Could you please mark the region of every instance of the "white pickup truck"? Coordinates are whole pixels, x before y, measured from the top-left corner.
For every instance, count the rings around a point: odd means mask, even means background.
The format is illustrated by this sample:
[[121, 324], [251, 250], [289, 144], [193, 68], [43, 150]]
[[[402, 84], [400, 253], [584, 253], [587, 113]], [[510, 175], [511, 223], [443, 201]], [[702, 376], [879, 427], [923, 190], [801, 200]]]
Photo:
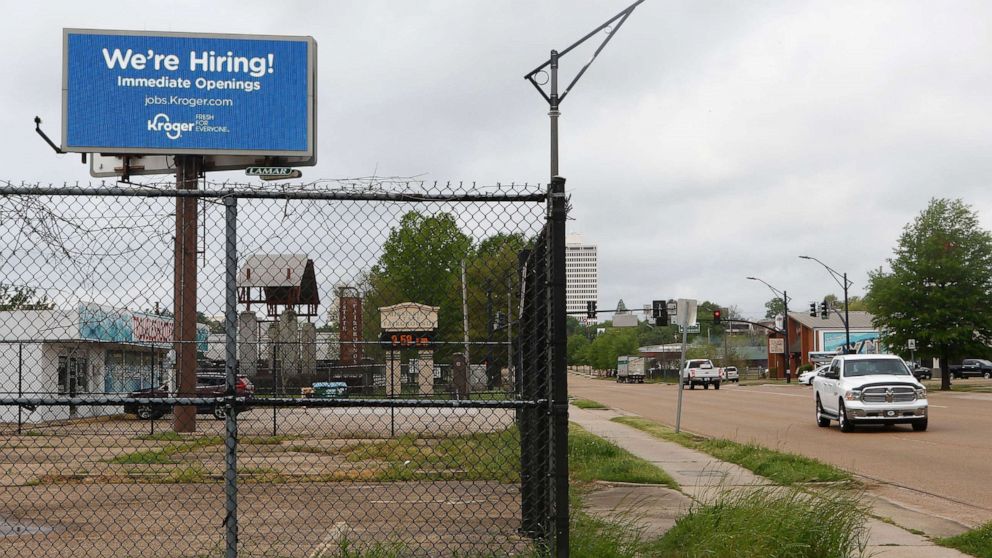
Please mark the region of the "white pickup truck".
[[696, 385], [701, 385], [707, 390], [712, 384], [715, 389], [719, 389], [721, 381], [719, 370], [707, 359], [690, 359], [686, 361], [685, 366], [682, 372], [682, 388], [688, 387], [693, 390]]
[[837, 420], [842, 432], [852, 432], [857, 424], [883, 424], [910, 423], [914, 431], [926, 431], [928, 424], [928, 411], [927, 390], [914, 376], [900, 356], [877, 354], [838, 355], [823, 373], [814, 377], [812, 382], [815, 402], [815, 415], [818, 426], [827, 428], [832, 420]]

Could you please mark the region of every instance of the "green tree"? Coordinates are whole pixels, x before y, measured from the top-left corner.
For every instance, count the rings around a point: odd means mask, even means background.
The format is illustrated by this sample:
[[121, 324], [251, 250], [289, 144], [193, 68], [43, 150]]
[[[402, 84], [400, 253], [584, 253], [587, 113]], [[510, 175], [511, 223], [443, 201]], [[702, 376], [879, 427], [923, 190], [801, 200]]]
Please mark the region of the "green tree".
[[781, 314], [784, 315], [784, 304], [781, 298], [775, 297], [766, 302], [765, 305], [766, 310], [765, 317], [767, 319], [772, 319]]
[[48, 300], [45, 295], [38, 296], [36, 289], [24, 286], [4, 285], [0, 285], [0, 310], [6, 311], [11, 310], [45, 310], [54, 308], [54, 303]]
[[[413, 302], [439, 307], [439, 339], [446, 341], [460, 340], [462, 328], [462, 315], [460, 277], [461, 262], [469, 256], [472, 246], [471, 238], [461, 232], [453, 216], [445, 213], [430, 215], [411, 210], [402, 217], [398, 226], [392, 228], [383, 246], [382, 255], [363, 280], [363, 318], [365, 339], [378, 339], [380, 324], [378, 308], [404, 302]], [[449, 353], [454, 351], [447, 345], [444, 352]], [[370, 353], [374, 354], [377, 350], [370, 346]]]
[[941, 389], [949, 389], [948, 365], [952, 358], [958, 358], [972, 351], [984, 351], [992, 337], [992, 289], [992, 235], [980, 227], [976, 213], [959, 199], [933, 199], [925, 210], [904, 228], [889, 264], [890, 272], [876, 271], [869, 274], [869, 286], [866, 302], [889, 347], [905, 347], [908, 339], [916, 339], [920, 356], [940, 356], [943, 370]]
[[[866, 311], [868, 310], [866, 302], [862, 297], [855, 295], [848, 295], [848, 311]], [[824, 297], [825, 302], [826, 300], [831, 308], [835, 308], [841, 311], [844, 311], [844, 301], [842, 296], [838, 296], [834, 294], [829, 294]]]
[[615, 369], [617, 364], [617, 357], [624, 355], [638, 355], [638, 345], [636, 332], [634, 328], [612, 328], [595, 338], [585, 351], [586, 355], [586, 363], [597, 369]]
[[584, 334], [574, 334], [568, 337], [567, 342], [568, 365], [580, 365], [587, 364], [587, 354], [590, 343]]

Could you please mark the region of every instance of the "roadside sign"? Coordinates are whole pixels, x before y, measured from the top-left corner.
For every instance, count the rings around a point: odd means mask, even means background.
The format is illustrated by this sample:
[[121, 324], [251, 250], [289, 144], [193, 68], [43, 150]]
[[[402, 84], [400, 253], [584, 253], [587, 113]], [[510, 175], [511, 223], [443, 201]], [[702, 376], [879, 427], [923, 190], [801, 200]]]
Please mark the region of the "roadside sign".
[[916, 348], [916, 340], [914, 339], [908, 339], [907, 344], [907, 348], [910, 350], [915, 350]]
[[679, 334], [684, 330], [688, 333], [693, 334], [698, 334], [701, 332], [699, 323], [691, 325], [686, 328], [679, 324]]
[[780, 338], [769, 338], [768, 341], [768, 350], [769, 354], [784, 354], [785, 348], [784, 339]]
[[81, 29], [63, 30], [63, 112], [62, 149], [66, 151], [124, 154], [163, 154], [309, 156], [315, 153], [316, 43], [311, 37], [203, 34]]
[[293, 173], [294, 169], [287, 167], [267, 167], [256, 166], [252, 167], [246, 167], [245, 174], [249, 176], [288, 176]]
[[678, 322], [682, 324], [691, 326], [697, 324], [697, 301], [694, 299], [677, 299], [677, 315], [681, 317]]

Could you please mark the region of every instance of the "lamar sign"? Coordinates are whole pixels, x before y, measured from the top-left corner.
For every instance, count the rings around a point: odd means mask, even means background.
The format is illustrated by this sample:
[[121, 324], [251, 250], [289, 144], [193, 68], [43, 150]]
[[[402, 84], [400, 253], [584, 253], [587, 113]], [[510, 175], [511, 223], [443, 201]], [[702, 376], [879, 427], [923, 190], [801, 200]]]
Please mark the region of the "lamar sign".
[[63, 151], [124, 154], [312, 156], [315, 152], [316, 42], [310, 37], [232, 35], [69, 29], [63, 31]]

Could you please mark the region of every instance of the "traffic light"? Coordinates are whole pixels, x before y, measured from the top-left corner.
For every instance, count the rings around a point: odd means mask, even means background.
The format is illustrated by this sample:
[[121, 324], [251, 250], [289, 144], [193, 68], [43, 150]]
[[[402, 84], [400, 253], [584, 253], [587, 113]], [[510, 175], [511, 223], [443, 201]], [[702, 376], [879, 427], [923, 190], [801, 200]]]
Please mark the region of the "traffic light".
[[587, 313], [586, 315], [588, 319], [595, 319], [596, 317], [597, 311], [596, 307], [597, 305], [596, 301], [587, 301]]
[[713, 324], [716, 325], [720, 325], [721, 321], [722, 313], [720, 309], [715, 309], [712, 314], [713, 318]]
[[809, 305], [809, 315], [812, 317], [816, 317], [818, 313], [817, 308], [817, 303], [812, 301]]
[[653, 300], [652, 303], [652, 318], [658, 318], [663, 315], [667, 316], [666, 301], [662, 300]]
[[655, 326], [661, 327], [669, 325], [669, 319], [667, 311], [663, 311], [660, 315], [654, 317], [655, 322]]
[[829, 319], [829, 309], [828, 300], [824, 299], [822, 303], [820, 317], [823, 319]]

